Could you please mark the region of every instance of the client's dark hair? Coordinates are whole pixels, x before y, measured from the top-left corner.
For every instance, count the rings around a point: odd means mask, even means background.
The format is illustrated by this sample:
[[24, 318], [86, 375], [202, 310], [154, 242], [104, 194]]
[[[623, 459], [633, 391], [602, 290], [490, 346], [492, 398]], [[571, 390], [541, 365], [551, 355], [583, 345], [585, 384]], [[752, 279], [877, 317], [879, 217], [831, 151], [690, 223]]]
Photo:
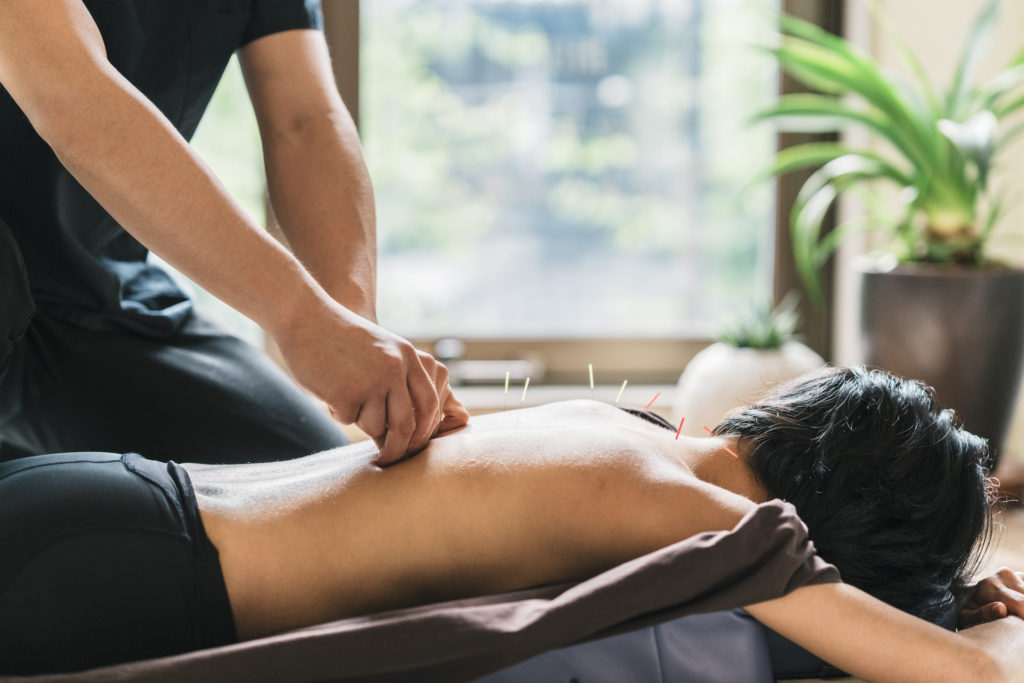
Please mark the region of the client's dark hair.
[[715, 434], [738, 436], [741, 444], [749, 447], [751, 468], [769, 496], [785, 499], [795, 506], [821, 556], [838, 567], [843, 580], [896, 607], [933, 621], [947, 614], [956, 594], [971, 576], [991, 533], [991, 484], [986, 478], [990, 455], [987, 441], [960, 428], [952, 411], [937, 408], [931, 389], [919, 382], [905, 380], [881, 371], [853, 367], [827, 369], [780, 388], [763, 400], [729, 415], [714, 429]]

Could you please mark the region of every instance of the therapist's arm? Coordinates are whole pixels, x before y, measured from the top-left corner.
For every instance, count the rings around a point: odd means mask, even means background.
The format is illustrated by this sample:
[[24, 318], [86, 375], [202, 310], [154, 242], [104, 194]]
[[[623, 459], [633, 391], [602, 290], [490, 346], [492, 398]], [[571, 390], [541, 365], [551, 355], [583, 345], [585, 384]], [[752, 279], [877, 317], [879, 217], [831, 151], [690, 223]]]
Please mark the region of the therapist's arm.
[[[315, 30], [294, 30], [268, 35], [245, 46], [240, 53], [240, 61], [260, 129], [271, 205], [279, 225], [293, 252], [332, 298], [368, 320], [376, 321], [376, 218], [373, 192], [356, 127], [338, 92], [323, 34]], [[443, 430], [465, 425], [465, 409], [453, 394], [446, 375], [437, 374], [437, 389], [443, 415], [447, 417]], [[437, 365], [431, 356], [421, 353], [421, 361], [430, 372]]]
[[358, 314], [375, 321], [376, 273], [376, 230], [374, 197], [355, 125], [337, 91], [323, 34], [315, 30], [294, 30], [268, 35], [249, 44], [240, 51], [240, 62], [260, 128], [271, 205], [279, 225], [294, 253], [332, 297]]
[[269, 331], [277, 341], [297, 380], [327, 402], [342, 421], [357, 423], [381, 444], [381, 461], [386, 464], [422, 447], [442, 421], [438, 390], [448, 382], [442, 365], [427, 362], [409, 343], [353, 313], [330, 297], [298, 260], [251, 221], [161, 113], [110, 65], [97, 27], [80, 0], [3, 0], [0, 4], [0, 81], [68, 170], [127, 231], [180, 270]]

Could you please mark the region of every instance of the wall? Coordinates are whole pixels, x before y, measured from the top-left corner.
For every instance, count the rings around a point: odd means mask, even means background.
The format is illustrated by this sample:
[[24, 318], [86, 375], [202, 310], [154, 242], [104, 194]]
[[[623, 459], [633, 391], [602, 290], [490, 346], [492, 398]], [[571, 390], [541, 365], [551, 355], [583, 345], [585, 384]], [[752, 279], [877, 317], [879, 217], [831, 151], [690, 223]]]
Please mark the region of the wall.
[[[922, 64], [935, 85], [941, 88], [951, 83], [967, 31], [975, 16], [989, 0], [878, 0], [884, 12]], [[1014, 231], [1024, 234], [1024, 159], [1024, 135], [1001, 155], [993, 180], [996, 187], [1018, 188], [1015, 210], [1008, 213], [1001, 224], [1002, 238], [992, 243], [991, 255], [1018, 265], [1024, 265], [1024, 239], [1006, 235]], [[856, 296], [851, 279], [852, 261], [869, 246], [866, 238], [844, 248], [838, 257], [838, 294], [836, 326], [836, 362], [852, 362], [857, 358], [856, 323]], [[990, 77], [1002, 69], [1024, 46], [1024, 3], [1019, 0], [1003, 0], [998, 27], [979, 73], [980, 78]], [[896, 47], [883, 30], [873, 25], [864, 0], [847, 0], [846, 34], [857, 44], [893, 69], [905, 70]], [[1015, 419], [1006, 447], [1006, 454], [1018, 461], [1024, 461], [1024, 401], [1018, 400]], [[840, 209], [846, 214], [857, 211], [857, 207], [849, 204]]]

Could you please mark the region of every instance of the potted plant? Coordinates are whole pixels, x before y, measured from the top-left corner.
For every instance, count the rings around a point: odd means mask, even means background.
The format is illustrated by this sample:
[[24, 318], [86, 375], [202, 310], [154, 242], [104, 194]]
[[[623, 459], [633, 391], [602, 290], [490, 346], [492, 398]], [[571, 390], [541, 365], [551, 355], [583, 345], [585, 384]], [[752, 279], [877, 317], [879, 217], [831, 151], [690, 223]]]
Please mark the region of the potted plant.
[[[819, 167], [803, 185], [790, 214], [795, 263], [813, 299], [822, 299], [816, 270], [853, 231], [876, 230], [888, 236], [888, 256], [865, 263], [859, 270], [863, 362], [932, 384], [941, 403], [957, 409], [967, 428], [989, 438], [998, 451], [1006, 434], [1017, 391], [1024, 348], [1024, 272], [997, 263], [985, 249], [1004, 208], [1004, 199], [992, 191], [988, 176], [997, 156], [1024, 128], [1004, 124], [1024, 107], [1024, 51], [994, 78], [977, 86], [973, 74], [995, 27], [999, 0], [986, 4], [971, 26], [950, 86], [942, 92], [933, 87], [916, 58], [891, 30], [909, 74], [886, 73], [873, 59], [842, 39], [794, 17], [781, 16], [781, 43], [769, 49], [783, 69], [818, 93], [786, 95], [757, 118], [775, 121], [788, 130], [856, 125], [869, 131], [877, 145], [866, 149], [839, 142], [807, 143], [781, 151], [770, 173], [779, 174], [802, 168]], [[822, 223], [837, 197], [852, 191], [864, 200], [866, 214], [823, 235]]]
[[677, 423], [685, 417], [682, 433], [699, 436], [705, 435], [703, 426], [713, 427], [732, 409], [751, 403], [775, 385], [798, 377], [824, 365], [824, 359], [793, 337], [798, 323], [797, 302], [795, 295], [789, 294], [776, 308], [767, 300], [755, 302], [720, 333], [718, 341], [696, 354], [687, 365], [679, 379], [672, 403], [672, 420]]

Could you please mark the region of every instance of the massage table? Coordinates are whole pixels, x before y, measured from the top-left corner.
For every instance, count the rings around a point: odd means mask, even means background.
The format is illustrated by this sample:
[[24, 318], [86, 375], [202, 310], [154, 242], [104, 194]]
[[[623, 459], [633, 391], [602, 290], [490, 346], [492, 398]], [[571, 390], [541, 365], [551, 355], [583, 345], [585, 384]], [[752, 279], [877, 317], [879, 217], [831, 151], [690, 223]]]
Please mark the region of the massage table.
[[844, 673], [757, 622], [740, 609], [688, 616], [619, 635], [554, 650], [478, 679], [479, 683], [519, 683], [535, 681], [549, 683], [620, 683], [624, 682], [677, 683], [771, 683], [775, 680], [840, 678], [851, 681]]

